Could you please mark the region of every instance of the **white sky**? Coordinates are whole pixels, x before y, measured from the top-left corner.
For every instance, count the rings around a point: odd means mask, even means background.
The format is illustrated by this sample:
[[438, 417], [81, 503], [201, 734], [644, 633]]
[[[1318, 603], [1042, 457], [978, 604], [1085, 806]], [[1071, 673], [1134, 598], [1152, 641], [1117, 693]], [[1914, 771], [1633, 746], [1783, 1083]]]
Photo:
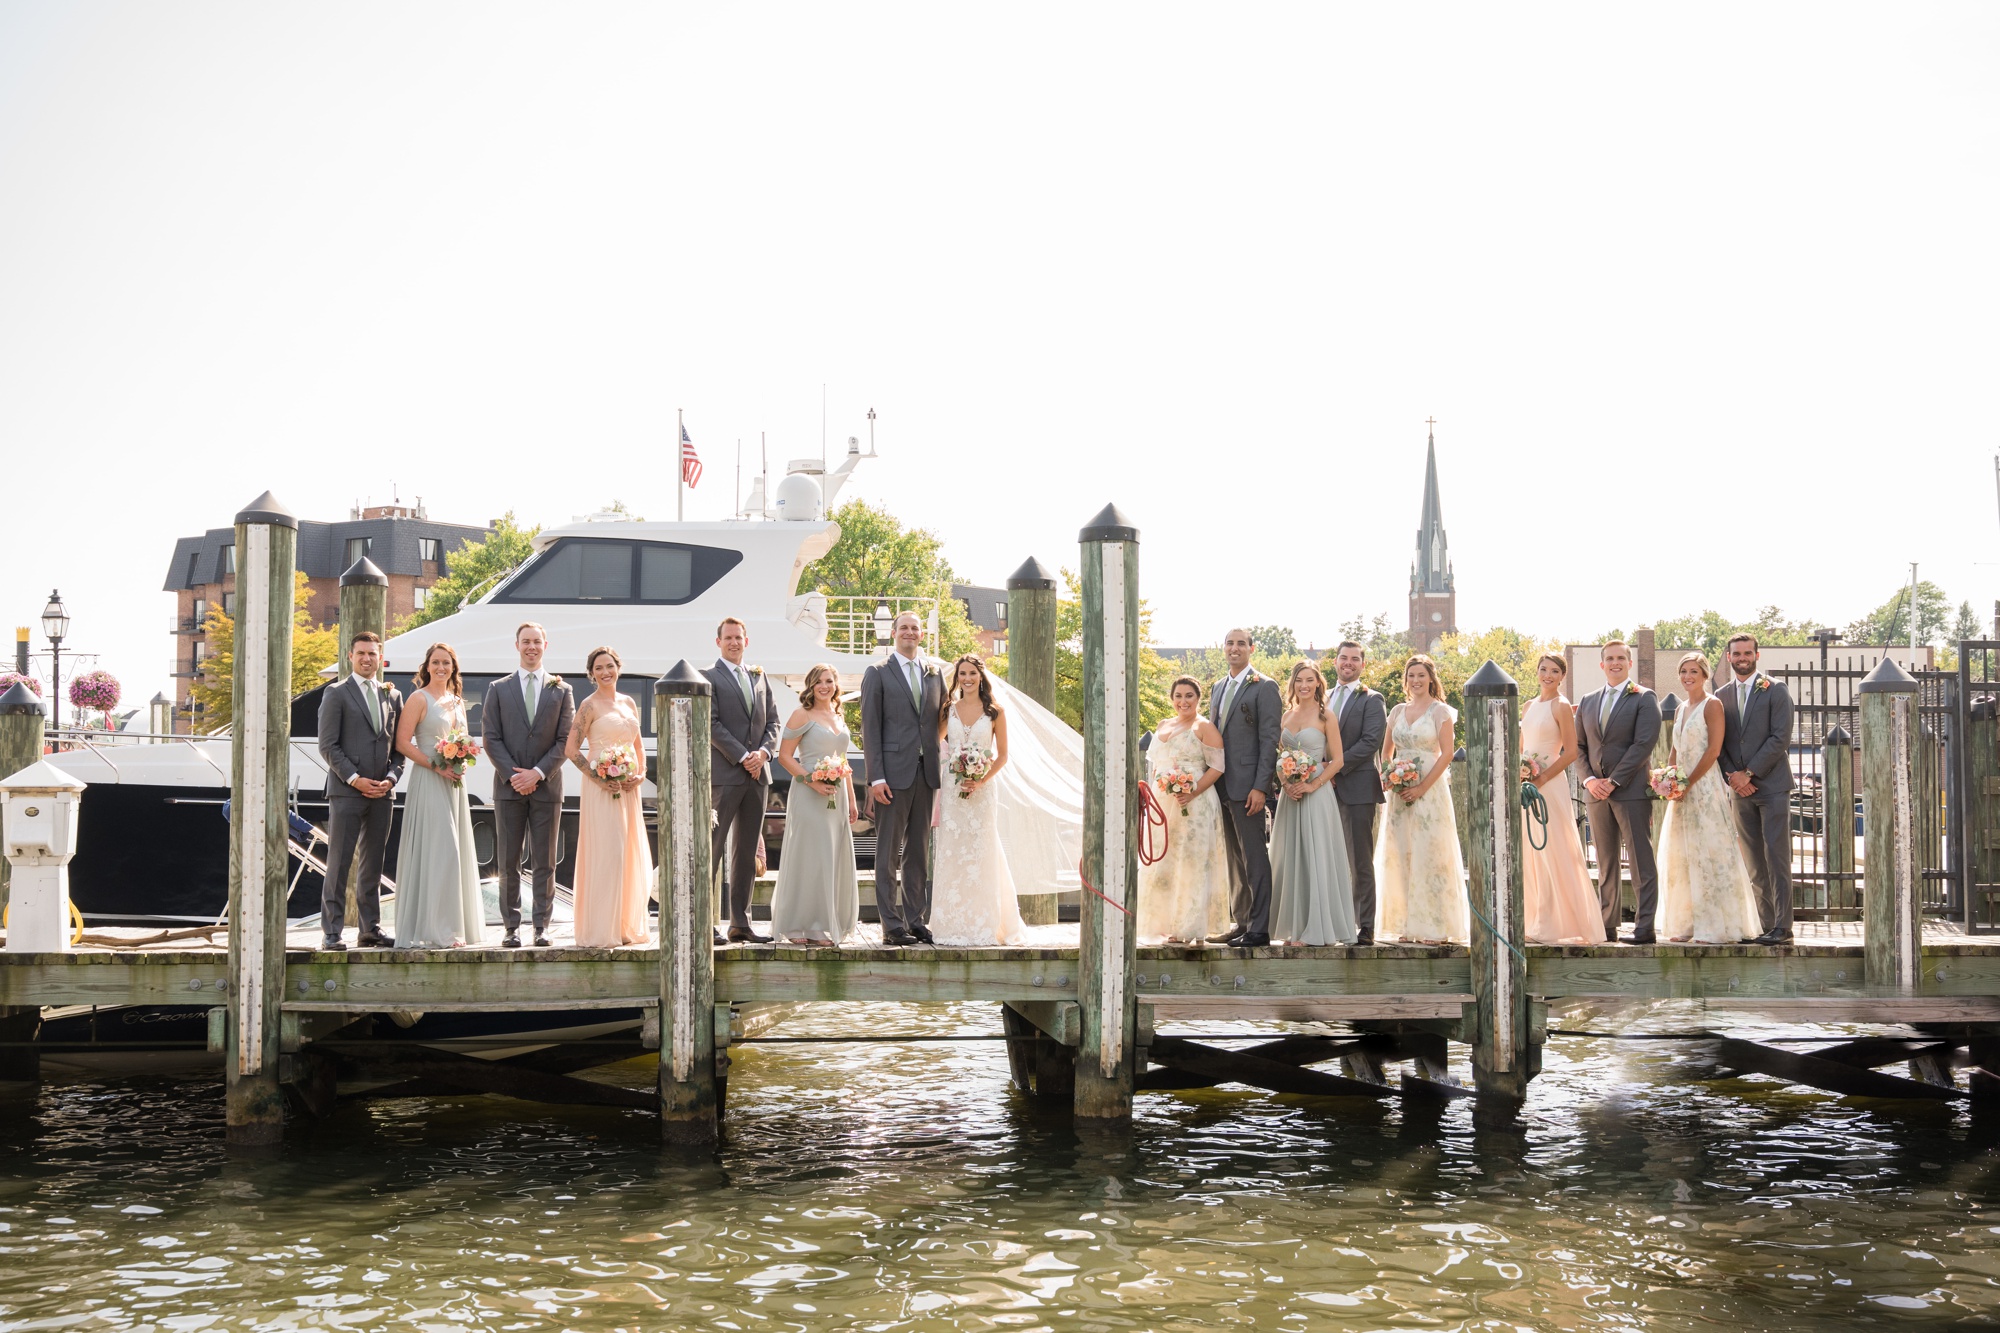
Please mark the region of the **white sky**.
[[1428, 416], [1435, 416], [1462, 626], [1502, 623], [1566, 638], [1710, 606], [1746, 617], [1761, 602], [1842, 624], [1891, 594], [1911, 561], [1987, 618], [1999, 592], [1992, 385], [2000, 355], [2000, 6], [855, 6], [0, 4], [0, 437], [10, 469], [0, 520], [0, 623], [30, 624], [56, 584], [73, 612], [72, 647], [100, 651], [135, 702], [168, 685], [170, 597], [159, 591], [174, 537], [221, 525], [266, 486], [305, 517], [339, 518], [356, 497], [423, 496], [436, 518], [562, 521], [617, 497], [654, 518], [673, 512], [672, 414], [682, 406], [709, 470], [688, 517], [727, 514], [735, 440], [770, 431], [773, 459], [818, 453], [824, 381], [835, 451], [874, 405], [882, 455], [851, 489], [940, 532], [964, 576], [997, 583], [1027, 555], [1074, 564], [1076, 528], [1113, 499], [1141, 526], [1144, 587], [1165, 643], [1213, 642], [1233, 622], [1285, 622], [1324, 645], [1348, 614], [1386, 610], [1402, 626]]

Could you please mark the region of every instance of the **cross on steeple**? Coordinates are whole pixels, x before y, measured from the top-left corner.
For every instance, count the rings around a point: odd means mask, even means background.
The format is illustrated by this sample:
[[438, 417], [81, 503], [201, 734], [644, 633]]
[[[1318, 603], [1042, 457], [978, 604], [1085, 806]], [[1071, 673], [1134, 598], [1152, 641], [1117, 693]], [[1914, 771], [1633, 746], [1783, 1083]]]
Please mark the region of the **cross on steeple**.
[[1434, 435], [1434, 429], [1436, 422], [1435, 417], [1429, 417], [1427, 420], [1427, 424], [1431, 429], [1431, 434]]

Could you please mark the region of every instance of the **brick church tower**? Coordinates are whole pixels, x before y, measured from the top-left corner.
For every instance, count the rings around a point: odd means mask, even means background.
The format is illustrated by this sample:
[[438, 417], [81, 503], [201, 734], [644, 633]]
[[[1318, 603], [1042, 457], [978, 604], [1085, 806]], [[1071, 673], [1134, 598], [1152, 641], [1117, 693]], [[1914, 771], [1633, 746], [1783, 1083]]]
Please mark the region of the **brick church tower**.
[[1438, 487], [1433, 420], [1429, 444], [1420, 524], [1410, 583], [1408, 640], [1416, 651], [1432, 651], [1442, 635], [1456, 632], [1455, 585], [1441, 513]]

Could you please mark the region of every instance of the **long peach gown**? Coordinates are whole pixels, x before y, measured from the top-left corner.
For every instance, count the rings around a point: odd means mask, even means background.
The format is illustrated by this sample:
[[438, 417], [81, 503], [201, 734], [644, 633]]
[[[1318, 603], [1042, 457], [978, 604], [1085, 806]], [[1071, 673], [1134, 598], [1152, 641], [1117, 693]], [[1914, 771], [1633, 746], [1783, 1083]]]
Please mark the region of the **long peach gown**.
[[[1576, 821], [1566, 774], [1540, 788], [1548, 809], [1547, 845], [1537, 851], [1529, 837], [1540, 838], [1543, 830], [1523, 811], [1525, 932], [1530, 940], [1543, 943], [1602, 943], [1602, 916], [1595, 887], [1590, 879]], [[1537, 698], [1529, 703], [1522, 720], [1521, 754], [1539, 756], [1546, 765], [1560, 757], [1561, 741], [1552, 703]]]
[[[579, 798], [579, 834], [574, 892], [575, 941], [578, 945], [605, 947], [644, 942], [649, 939], [648, 910], [653, 874], [640, 795], [636, 789], [615, 798], [596, 781], [585, 778]], [[585, 737], [584, 757], [588, 763], [612, 745], [629, 743], [644, 761], [639, 720], [621, 708], [594, 719]]]

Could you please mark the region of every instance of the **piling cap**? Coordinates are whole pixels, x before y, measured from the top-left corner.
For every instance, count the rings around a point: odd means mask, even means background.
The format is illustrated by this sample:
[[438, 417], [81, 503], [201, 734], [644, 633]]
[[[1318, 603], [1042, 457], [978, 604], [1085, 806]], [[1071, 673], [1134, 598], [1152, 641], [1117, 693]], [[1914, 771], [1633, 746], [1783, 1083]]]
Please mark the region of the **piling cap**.
[[1680, 704], [1680, 696], [1668, 690], [1660, 697], [1660, 707], [1663, 720], [1672, 720], [1677, 714]]
[[368, 558], [364, 556], [355, 561], [339, 578], [339, 586], [344, 587], [359, 585], [376, 585], [387, 586], [388, 582], [386, 574]]
[[1462, 764], [1468, 762], [1468, 756], [1465, 747], [1461, 745], [1455, 749], [1452, 762]]
[[1107, 504], [1080, 532], [1079, 541], [1083, 543], [1096, 542], [1138, 542], [1138, 530], [1115, 504]]
[[1841, 727], [1836, 724], [1826, 735], [1823, 742], [1824, 746], [1849, 746], [1853, 744], [1851, 736]]
[[0, 780], [0, 787], [11, 793], [81, 791], [90, 785], [44, 759], [36, 762]]
[[1466, 683], [1463, 692], [1466, 697], [1506, 697], [1518, 695], [1519, 687], [1512, 677], [1489, 658], [1485, 663]]
[[265, 524], [297, 529], [297, 517], [267, 490], [250, 503], [248, 507], [237, 513], [234, 520], [235, 524]]
[[655, 683], [655, 695], [704, 696], [712, 694], [712, 684], [686, 660], [682, 659]]
[[1859, 693], [1915, 693], [1919, 689], [1916, 680], [1890, 657], [1885, 655], [1875, 668], [1867, 675], [1857, 688]]
[[1006, 584], [1007, 590], [1054, 590], [1057, 586], [1055, 576], [1036, 558], [1030, 556], [1008, 579]]
[[45, 715], [46, 711], [41, 699], [22, 682], [18, 681], [0, 697], [0, 715]]

